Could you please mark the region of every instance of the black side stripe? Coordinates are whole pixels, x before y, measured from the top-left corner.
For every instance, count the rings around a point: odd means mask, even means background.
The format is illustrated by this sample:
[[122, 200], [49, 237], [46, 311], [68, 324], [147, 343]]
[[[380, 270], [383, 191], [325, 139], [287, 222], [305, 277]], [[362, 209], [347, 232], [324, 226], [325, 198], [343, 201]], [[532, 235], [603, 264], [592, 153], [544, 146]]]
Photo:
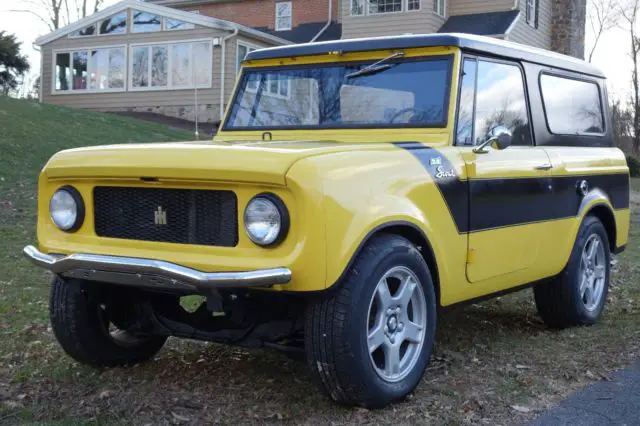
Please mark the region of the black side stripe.
[[[444, 155], [435, 149], [416, 142], [395, 143], [395, 145], [408, 151], [417, 158], [437, 185], [448, 207], [459, 233], [472, 232], [530, 223], [574, 217], [578, 214], [582, 198], [575, 187], [580, 180], [587, 181], [591, 189], [598, 189], [607, 195], [614, 209], [629, 209], [629, 176], [624, 173], [593, 175], [577, 175], [534, 178], [504, 178], [460, 180], [454, 167]], [[443, 175], [442, 171], [454, 171], [451, 175]]]

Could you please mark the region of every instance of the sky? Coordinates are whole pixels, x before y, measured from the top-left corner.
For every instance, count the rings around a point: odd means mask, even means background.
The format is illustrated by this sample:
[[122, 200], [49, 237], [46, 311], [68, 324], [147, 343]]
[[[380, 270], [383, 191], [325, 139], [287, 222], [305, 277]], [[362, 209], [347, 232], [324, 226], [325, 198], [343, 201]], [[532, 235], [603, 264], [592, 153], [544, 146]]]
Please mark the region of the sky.
[[[615, 28], [602, 36], [592, 62], [606, 74], [610, 95], [626, 100], [630, 84], [631, 62], [628, 55], [630, 41], [627, 33], [623, 29]], [[30, 7], [19, 3], [30, 0], [0, 0], [0, 29], [16, 34], [22, 44], [23, 53], [27, 54], [32, 67], [32, 74], [39, 74], [40, 63], [40, 54], [32, 46], [33, 41], [40, 36], [49, 33], [47, 26], [31, 14], [23, 13], [7, 12], [11, 9]], [[590, 45], [593, 37], [587, 24], [587, 45]], [[117, 2], [119, 0], [104, 0], [103, 8]]]

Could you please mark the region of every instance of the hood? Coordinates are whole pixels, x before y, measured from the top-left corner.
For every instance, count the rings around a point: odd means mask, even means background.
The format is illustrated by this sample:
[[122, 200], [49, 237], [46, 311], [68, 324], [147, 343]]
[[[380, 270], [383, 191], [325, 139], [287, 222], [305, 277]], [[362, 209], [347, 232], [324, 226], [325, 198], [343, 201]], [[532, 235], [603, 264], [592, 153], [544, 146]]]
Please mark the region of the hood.
[[252, 182], [285, 185], [285, 176], [290, 167], [302, 158], [348, 150], [361, 149], [366, 145], [316, 141], [280, 142], [248, 142], [193, 142], [115, 145], [73, 149], [60, 152], [53, 156], [44, 169], [45, 174], [49, 179], [68, 178], [136, 178], [144, 177], [166, 179], [231, 181], [236, 182]]

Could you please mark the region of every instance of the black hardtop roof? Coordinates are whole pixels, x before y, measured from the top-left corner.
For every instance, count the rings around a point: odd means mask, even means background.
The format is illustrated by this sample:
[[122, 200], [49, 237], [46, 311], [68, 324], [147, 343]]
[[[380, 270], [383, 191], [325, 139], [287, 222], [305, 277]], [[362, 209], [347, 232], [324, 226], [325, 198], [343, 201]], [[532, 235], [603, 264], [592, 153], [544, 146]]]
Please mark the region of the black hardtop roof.
[[425, 47], [457, 47], [470, 52], [525, 61], [604, 78], [604, 74], [597, 68], [587, 62], [565, 55], [529, 46], [488, 37], [468, 34], [448, 33], [436, 34], [416, 34], [396, 36], [341, 40], [271, 47], [250, 52], [247, 56], [247, 60], [296, 57], [323, 54], [330, 52], [349, 52], [379, 50], [388, 50]]

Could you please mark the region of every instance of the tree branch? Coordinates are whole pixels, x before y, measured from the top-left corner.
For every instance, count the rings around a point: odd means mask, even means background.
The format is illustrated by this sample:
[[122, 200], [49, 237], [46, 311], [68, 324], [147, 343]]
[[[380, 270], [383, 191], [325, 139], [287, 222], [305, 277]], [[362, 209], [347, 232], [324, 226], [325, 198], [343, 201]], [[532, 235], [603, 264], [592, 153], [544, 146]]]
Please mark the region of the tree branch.
[[30, 14], [36, 17], [48, 27], [50, 31], [54, 31], [55, 29], [51, 22], [42, 17], [40, 14], [31, 10], [13, 9], [12, 10], [8, 10], [8, 12], [19, 13], [25, 13]]

